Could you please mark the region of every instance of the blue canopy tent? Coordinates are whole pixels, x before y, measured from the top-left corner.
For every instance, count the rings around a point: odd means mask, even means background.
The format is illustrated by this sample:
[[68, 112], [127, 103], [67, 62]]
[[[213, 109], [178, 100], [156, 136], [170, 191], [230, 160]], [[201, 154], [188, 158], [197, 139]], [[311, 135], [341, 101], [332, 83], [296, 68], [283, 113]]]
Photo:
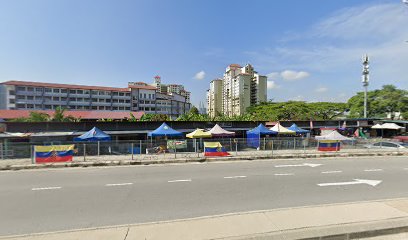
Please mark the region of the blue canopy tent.
[[175, 130], [170, 127], [165, 123], [162, 124], [162, 125], [153, 131], [148, 133], [148, 136], [152, 137], [161, 136], [181, 136], [184, 134], [180, 132]]
[[247, 144], [252, 147], [259, 148], [260, 144], [260, 136], [263, 135], [269, 135], [278, 134], [278, 133], [267, 128], [261, 123], [257, 127], [246, 132], [247, 134]]
[[110, 141], [112, 136], [108, 135], [101, 130], [95, 127], [94, 128], [78, 137], [74, 138], [74, 141], [78, 141], [85, 142], [83, 141], [93, 142], [106, 141]]
[[309, 133], [310, 131], [300, 128], [294, 123], [287, 129], [297, 132], [295, 133], [298, 134], [302, 134]]

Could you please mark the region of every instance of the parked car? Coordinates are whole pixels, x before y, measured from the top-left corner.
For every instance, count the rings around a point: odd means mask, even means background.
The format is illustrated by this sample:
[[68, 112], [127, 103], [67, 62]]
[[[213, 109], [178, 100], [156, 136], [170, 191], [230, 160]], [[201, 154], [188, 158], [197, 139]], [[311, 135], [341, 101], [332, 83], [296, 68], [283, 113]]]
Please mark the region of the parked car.
[[393, 139], [401, 142], [408, 142], [408, 135], [406, 134], [402, 135], [393, 137]]
[[407, 143], [397, 142], [389, 142], [381, 141], [383, 142], [378, 142], [373, 144], [365, 145], [366, 148], [387, 148], [394, 149], [401, 148], [403, 149], [408, 148], [408, 144]]

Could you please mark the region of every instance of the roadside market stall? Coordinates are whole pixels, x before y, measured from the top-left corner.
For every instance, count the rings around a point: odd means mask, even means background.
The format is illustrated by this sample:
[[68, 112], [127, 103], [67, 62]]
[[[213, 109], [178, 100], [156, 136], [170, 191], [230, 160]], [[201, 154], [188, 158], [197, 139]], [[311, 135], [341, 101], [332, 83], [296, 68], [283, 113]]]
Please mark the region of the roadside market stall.
[[275, 132], [277, 132], [278, 135], [295, 135], [296, 133], [296, 132], [287, 128], [283, 126], [278, 122], [276, 125], [269, 129]]
[[288, 128], [286, 128], [292, 131], [296, 132], [296, 134], [305, 134], [310, 132], [311, 131], [300, 128], [294, 123]]
[[339, 151], [341, 147], [340, 143], [342, 142], [340, 141], [345, 141], [354, 140], [351, 138], [349, 138], [342, 135], [335, 130], [334, 130], [328, 134], [321, 136], [317, 136], [314, 138], [318, 140], [318, 151]]
[[275, 131], [273, 131], [269, 129], [266, 127], [261, 123], [255, 128], [246, 132], [247, 134], [247, 145], [251, 147], [254, 147], [258, 149], [260, 148], [260, 137], [263, 135], [274, 135], [279, 134]]
[[208, 132], [206, 132], [202, 129], [196, 129], [196, 130], [186, 135], [187, 138], [192, 138], [193, 140], [193, 141], [195, 152], [197, 152], [197, 143], [196, 139], [200, 139], [202, 142], [202, 138], [211, 138], [212, 136], [212, 134]]
[[[75, 142], [97, 142], [97, 154], [99, 157], [100, 153], [100, 142], [104, 142], [111, 141], [111, 136], [107, 134], [98, 128], [97, 127], [93, 127], [91, 130], [75, 138], [74, 139]], [[84, 143], [83, 147], [84, 157], [85, 158], [86, 149], [86, 145]], [[111, 149], [109, 145], [109, 150], [108, 150], [111, 154]]]
[[151, 146], [150, 148], [146, 148], [146, 152], [149, 153], [165, 153], [167, 149], [172, 149], [175, 153], [177, 150], [175, 149], [182, 149], [187, 147], [186, 142], [185, 140], [177, 140], [179, 141], [173, 140], [167, 140], [168, 137], [179, 137], [183, 136], [183, 133], [175, 130], [173, 129], [164, 122], [163, 122], [161, 126], [147, 134], [148, 137], [151, 137], [151, 144], [152, 142], [152, 138], [155, 137], [164, 137], [166, 141], [166, 144], [162, 144], [158, 146], [155, 147]]
[[235, 132], [229, 131], [226, 130], [222, 128], [217, 124], [214, 127], [208, 131], [213, 137], [228, 137], [235, 136]]

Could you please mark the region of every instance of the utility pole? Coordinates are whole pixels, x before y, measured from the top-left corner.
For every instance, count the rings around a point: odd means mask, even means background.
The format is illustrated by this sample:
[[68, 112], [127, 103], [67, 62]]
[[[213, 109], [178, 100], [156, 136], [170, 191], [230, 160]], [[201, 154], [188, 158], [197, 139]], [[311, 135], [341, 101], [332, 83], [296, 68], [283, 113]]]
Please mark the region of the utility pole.
[[364, 118], [367, 118], [367, 90], [369, 83], [369, 58], [367, 54], [363, 56], [362, 61], [363, 66], [362, 77], [362, 81], [364, 89]]

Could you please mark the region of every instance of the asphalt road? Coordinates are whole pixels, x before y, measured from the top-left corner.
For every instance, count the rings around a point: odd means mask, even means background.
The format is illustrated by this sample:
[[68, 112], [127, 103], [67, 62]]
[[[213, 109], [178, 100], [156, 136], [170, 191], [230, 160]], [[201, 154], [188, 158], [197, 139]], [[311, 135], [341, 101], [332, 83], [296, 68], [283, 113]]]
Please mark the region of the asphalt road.
[[[346, 202], [404, 197], [408, 197], [408, 157], [382, 157], [378, 158], [343, 158], [292, 160], [279, 161], [275, 160], [186, 164], [182, 165], [128, 166], [125, 167], [53, 169], [10, 172], [0, 172], [0, 236], [115, 225], [158, 221], [257, 210]], [[353, 179], [374, 180], [378, 181], [359, 182]]]

